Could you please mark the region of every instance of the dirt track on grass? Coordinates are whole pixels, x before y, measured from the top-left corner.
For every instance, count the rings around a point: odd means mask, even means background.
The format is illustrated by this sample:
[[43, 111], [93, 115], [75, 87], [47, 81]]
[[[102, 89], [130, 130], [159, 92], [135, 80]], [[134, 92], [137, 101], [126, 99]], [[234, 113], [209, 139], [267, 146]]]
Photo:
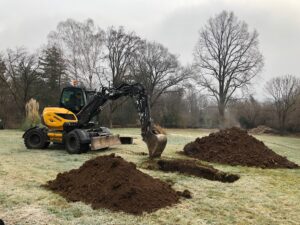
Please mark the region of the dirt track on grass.
[[239, 175], [231, 174], [220, 171], [216, 169], [211, 166], [205, 165], [201, 165], [194, 160], [160, 160], [158, 161], [159, 169], [165, 171], [177, 172], [196, 176], [211, 180], [224, 182], [231, 183], [239, 179]]

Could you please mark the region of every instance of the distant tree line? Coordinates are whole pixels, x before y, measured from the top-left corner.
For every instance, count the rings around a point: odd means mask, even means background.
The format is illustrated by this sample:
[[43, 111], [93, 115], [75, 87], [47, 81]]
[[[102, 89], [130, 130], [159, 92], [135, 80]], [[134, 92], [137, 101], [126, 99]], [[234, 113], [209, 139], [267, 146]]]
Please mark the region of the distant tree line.
[[[30, 52], [25, 48], [9, 49], [0, 53], [0, 118], [5, 121], [5, 126], [16, 128], [23, 123], [25, 115], [25, 105], [32, 97], [38, 101], [42, 110], [46, 106], [57, 106], [62, 88], [71, 84], [73, 80], [79, 81], [79, 85], [91, 90], [98, 90], [103, 86], [119, 86], [122, 82], [133, 83], [138, 82], [143, 84], [146, 89], [152, 111], [152, 116], [156, 122], [166, 127], [218, 127], [222, 128], [234, 125], [240, 125], [245, 128], [252, 128], [262, 124], [278, 129], [282, 132], [289, 131], [300, 131], [300, 125], [298, 119], [300, 114], [299, 79], [292, 75], [288, 75], [274, 78], [266, 83], [266, 93], [270, 98], [264, 102], [260, 102], [250, 95], [245, 95], [255, 76], [259, 74], [264, 64], [262, 55], [260, 51], [257, 31], [249, 31], [248, 25], [236, 17], [233, 12], [224, 11], [209, 19], [207, 24], [199, 32], [199, 37], [194, 50], [194, 59], [190, 65], [184, 66], [180, 63], [178, 56], [172, 53], [164, 46], [158, 42], [145, 40], [132, 31], [128, 31], [123, 27], [110, 27], [105, 30], [96, 25], [91, 19], [81, 22], [70, 19], [60, 22], [55, 30], [49, 33], [47, 43], [36, 52]], [[111, 102], [98, 119], [104, 125], [111, 126], [138, 126], [138, 118], [132, 99], [124, 98], [114, 102]]]

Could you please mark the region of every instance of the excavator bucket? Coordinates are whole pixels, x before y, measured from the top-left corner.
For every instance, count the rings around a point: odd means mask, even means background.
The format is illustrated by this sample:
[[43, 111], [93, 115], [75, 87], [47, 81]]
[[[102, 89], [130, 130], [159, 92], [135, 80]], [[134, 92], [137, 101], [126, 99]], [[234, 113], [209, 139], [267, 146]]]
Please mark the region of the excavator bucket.
[[144, 137], [144, 141], [147, 145], [149, 153], [149, 157], [152, 158], [160, 157], [165, 148], [167, 143], [167, 139], [166, 135], [160, 133], [158, 134], [153, 133], [152, 131], [148, 131]]

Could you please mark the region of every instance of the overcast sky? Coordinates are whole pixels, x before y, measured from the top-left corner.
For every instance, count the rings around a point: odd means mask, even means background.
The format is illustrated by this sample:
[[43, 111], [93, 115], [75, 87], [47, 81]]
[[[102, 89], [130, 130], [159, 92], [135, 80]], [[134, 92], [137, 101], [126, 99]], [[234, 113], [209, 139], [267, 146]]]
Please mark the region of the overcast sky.
[[129, 30], [133, 30], [139, 35], [144, 38], [162, 43], [173, 53], [179, 56], [180, 60], [183, 64], [191, 63], [193, 58], [192, 53], [198, 37], [198, 32], [208, 19], [224, 10], [234, 11], [238, 18], [248, 23], [250, 30], [256, 29], [259, 33], [260, 47], [265, 59], [265, 67], [259, 78], [256, 79], [255, 91], [260, 94], [255, 95], [261, 99], [263, 94], [262, 88], [265, 81], [272, 77], [287, 74], [292, 74], [300, 77], [300, 72], [299, 68], [300, 60], [300, 0], [295, 0], [0, 0], [0, 51], [18, 46], [24, 46], [33, 51], [47, 42], [47, 35], [50, 31], [55, 29], [59, 21], [71, 18], [81, 21], [91, 18], [98, 25], [104, 29], [112, 25], [117, 26], [122, 25]]

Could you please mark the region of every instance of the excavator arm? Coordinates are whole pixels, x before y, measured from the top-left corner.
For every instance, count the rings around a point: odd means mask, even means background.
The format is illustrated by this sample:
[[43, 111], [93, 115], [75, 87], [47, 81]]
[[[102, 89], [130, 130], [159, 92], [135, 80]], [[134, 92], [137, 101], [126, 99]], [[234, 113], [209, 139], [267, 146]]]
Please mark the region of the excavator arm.
[[166, 135], [160, 133], [153, 125], [150, 113], [150, 109], [147, 95], [144, 88], [141, 84], [128, 84], [124, 83], [119, 86], [115, 88], [102, 88], [102, 90], [94, 95], [93, 99], [86, 105], [77, 113], [78, 123], [79, 127], [84, 127], [88, 125], [88, 124], [95, 115], [99, 114], [108, 102], [116, 100], [122, 97], [127, 96], [133, 98], [138, 112], [141, 125], [141, 135], [148, 148], [150, 158], [159, 157], [165, 148], [167, 141]]

